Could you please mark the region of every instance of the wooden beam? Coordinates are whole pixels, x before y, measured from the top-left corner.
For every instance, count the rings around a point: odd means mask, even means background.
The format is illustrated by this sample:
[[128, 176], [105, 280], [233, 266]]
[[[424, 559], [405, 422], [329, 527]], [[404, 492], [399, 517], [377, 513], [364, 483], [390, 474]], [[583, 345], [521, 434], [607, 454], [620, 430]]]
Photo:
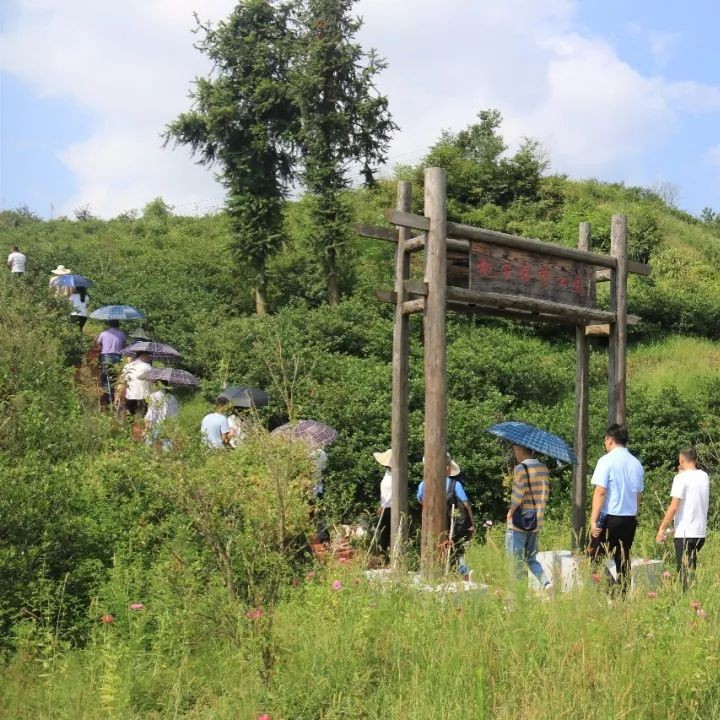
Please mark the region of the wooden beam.
[[363, 237], [384, 240], [389, 242], [398, 243], [398, 230], [394, 228], [389, 228], [367, 224], [356, 224], [355, 229], [357, 234]]
[[[592, 264], [602, 267], [613, 269], [617, 266], [616, 259], [612, 256], [567, 247], [535, 239], [531, 239], [504, 233], [447, 221], [448, 241], [455, 240], [454, 249], [468, 247], [462, 242], [475, 240], [502, 246], [525, 250]], [[394, 210], [386, 210], [386, 217], [389, 222], [401, 226], [426, 231], [429, 222], [427, 217], [404, 212], [400, 213]], [[636, 262], [628, 262], [629, 272], [642, 275], [650, 275], [652, 271], [650, 266]]]
[[[585, 327], [586, 335], [591, 336], [610, 336], [610, 325], [602, 323], [590, 323]], [[633, 326], [638, 324], [641, 320], [640, 316], [634, 315], [627, 315], [627, 322], [628, 326]]]
[[402, 311], [403, 315], [409, 315], [425, 311], [426, 303], [425, 298], [417, 298], [415, 299], [406, 301], [402, 303]]
[[609, 400], [608, 417], [609, 423], [625, 424], [626, 418], [627, 316], [627, 291], [628, 263], [627, 250], [628, 232], [627, 217], [623, 215], [613, 215], [611, 227], [611, 254], [616, 260], [618, 266], [611, 282], [611, 309], [616, 313], [616, 319], [610, 328], [609, 349]]
[[570, 327], [577, 327], [578, 323], [583, 324], [583, 321], [559, 317], [555, 315], [551, 315], [515, 310], [508, 310], [487, 306], [462, 303], [449, 302], [446, 309], [467, 315], [484, 316], [523, 322], [563, 325]]
[[427, 226], [418, 229], [427, 231], [425, 258], [425, 280], [428, 288], [424, 317], [425, 347], [424, 368], [425, 374], [424, 493], [422, 516], [421, 551], [421, 569], [425, 576], [432, 576], [441, 566], [442, 558], [440, 548], [447, 534], [446, 469], [447, 437], [446, 313], [447, 291], [446, 250], [447, 225], [446, 214], [446, 173], [442, 168], [433, 167], [425, 169], [425, 210]]
[[411, 253], [419, 251], [424, 250], [426, 237], [425, 234], [423, 234], [412, 238], [408, 240], [405, 244], [406, 251]]
[[[572, 489], [572, 528], [571, 547], [577, 551], [585, 546], [586, 534], [587, 477], [588, 467], [589, 417], [589, 367], [590, 361], [589, 346], [585, 328], [578, 326], [576, 330], [576, 361], [574, 449], [578, 463], [573, 466]], [[579, 226], [578, 249], [588, 252], [591, 248], [591, 223], [583, 222]]]
[[384, 290], [376, 289], [375, 294], [376, 299], [380, 301], [385, 303], [396, 304], [397, 300], [397, 296], [396, 292], [388, 290]]
[[506, 309], [523, 310], [575, 320], [609, 322], [615, 320], [615, 315], [607, 311], [568, 305], [556, 302], [514, 295], [505, 295], [500, 293], [472, 291], [454, 287], [448, 287], [447, 292], [448, 301], [466, 303]]
[[[405, 313], [406, 297], [404, 283], [410, 276], [410, 256], [406, 249], [411, 231], [399, 227], [396, 231], [398, 239], [396, 251], [395, 282], [395, 298], [396, 304], [393, 335], [391, 429], [391, 473], [392, 477], [391, 504], [391, 564], [397, 568], [405, 551], [408, 535], [408, 445], [409, 423], [409, 330], [408, 317]], [[411, 207], [412, 192], [411, 183], [407, 181], [399, 181], [397, 188], [396, 204], [399, 211], [409, 211]]]

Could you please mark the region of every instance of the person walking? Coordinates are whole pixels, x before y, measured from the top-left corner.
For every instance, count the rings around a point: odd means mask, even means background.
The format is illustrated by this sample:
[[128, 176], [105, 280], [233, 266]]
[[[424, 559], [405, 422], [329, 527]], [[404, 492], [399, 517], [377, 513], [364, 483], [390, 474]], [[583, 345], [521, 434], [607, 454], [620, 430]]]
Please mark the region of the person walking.
[[134, 359], [122, 368], [121, 379], [125, 388], [125, 404], [128, 411], [131, 415], [140, 415], [144, 416], [147, 411], [147, 399], [151, 392], [150, 382], [141, 378], [145, 373], [152, 369], [151, 360], [151, 354], [146, 351], [140, 351], [135, 353]]
[[72, 287], [59, 284], [59, 276], [72, 274], [72, 270], [61, 264], [59, 264], [55, 269], [51, 271], [51, 276], [49, 282], [49, 287], [54, 290], [56, 297], [67, 297], [69, 298], [72, 293]]
[[11, 273], [15, 277], [22, 277], [24, 274], [26, 269], [27, 259], [26, 255], [19, 251], [19, 246], [13, 245], [7, 259], [7, 266]]
[[[464, 552], [465, 545], [472, 537], [475, 531], [474, 515], [468, 497], [460, 479], [460, 468], [452, 459], [448, 453], [446, 459], [446, 501], [448, 509], [448, 541], [450, 546], [449, 561], [457, 563], [458, 570], [465, 580], [470, 580], [470, 571], [465, 561]], [[424, 481], [420, 481], [416, 497], [422, 507], [424, 498]]]
[[147, 397], [147, 411], [144, 418], [145, 426], [146, 443], [151, 446], [155, 445], [169, 450], [171, 443], [166, 434], [166, 421], [179, 415], [179, 403], [175, 397], [163, 383], [157, 382], [156, 390]]
[[116, 368], [122, 359], [121, 352], [125, 345], [125, 333], [119, 329], [119, 320], [108, 320], [106, 329], [97, 337], [96, 342], [100, 355], [100, 382], [103, 393], [102, 404], [112, 404], [114, 397], [114, 384], [116, 377]]
[[392, 451], [389, 449], [384, 452], [374, 452], [373, 457], [384, 469], [384, 474], [380, 484], [380, 502], [378, 510], [379, 519], [376, 534], [377, 543], [380, 550], [386, 558], [389, 554], [391, 533], [392, 480], [391, 469]]
[[639, 460], [627, 450], [629, 435], [625, 425], [613, 424], [607, 428], [604, 438], [605, 455], [598, 460], [591, 482], [595, 487], [593, 495], [590, 522], [590, 544], [588, 551], [592, 560], [596, 563], [608, 553], [614, 560], [617, 576], [616, 584], [623, 595], [627, 592], [630, 581], [631, 560], [630, 555], [637, 527], [637, 514], [644, 486], [644, 470]]
[[698, 553], [705, 543], [707, 531], [707, 519], [709, 503], [709, 478], [706, 472], [697, 467], [697, 454], [695, 448], [687, 447], [680, 450], [678, 461], [678, 473], [674, 477], [671, 489], [671, 501], [659, 526], [656, 539], [659, 544], [665, 541], [670, 524], [674, 521], [674, 544], [676, 565], [684, 591], [688, 587], [696, 568]]
[[85, 287], [75, 288], [69, 299], [72, 304], [74, 309], [71, 313], [71, 317], [78, 325], [80, 330], [82, 331], [87, 320], [88, 314], [88, 306], [90, 297]]
[[231, 432], [226, 412], [227, 404], [224, 399], [218, 397], [215, 402], [215, 406], [214, 411], [204, 416], [201, 422], [201, 434], [207, 447], [217, 449], [222, 448], [229, 445]]
[[514, 469], [510, 505], [507, 513], [506, 550], [512, 562], [516, 578], [520, 582], [526, 582], [527, 573], [526, 566], [537, 579], [542, 589], [549, 592], [552, 588], [552, 584], [545, 574], [542, 566], [536, 557], [539, 547], [539, 537], [543, 527], [545, 511], [549, 496], [549, 472], [546, 465], [534, 457], [533, 451], [519, 445], [513, 445], [513, 452], [517, 464]]

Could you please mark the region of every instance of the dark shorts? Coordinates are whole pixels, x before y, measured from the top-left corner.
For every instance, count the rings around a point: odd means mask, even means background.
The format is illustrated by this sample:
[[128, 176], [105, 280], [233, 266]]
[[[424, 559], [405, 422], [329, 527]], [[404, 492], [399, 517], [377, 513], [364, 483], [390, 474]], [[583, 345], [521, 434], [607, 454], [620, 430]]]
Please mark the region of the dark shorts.
[[135, 415], [142, 415], [144, 416], [147, 411], [147, 404], [145, 400], [136, 400], [126, 399], [125, 403], [127, 409], [130, 414]]

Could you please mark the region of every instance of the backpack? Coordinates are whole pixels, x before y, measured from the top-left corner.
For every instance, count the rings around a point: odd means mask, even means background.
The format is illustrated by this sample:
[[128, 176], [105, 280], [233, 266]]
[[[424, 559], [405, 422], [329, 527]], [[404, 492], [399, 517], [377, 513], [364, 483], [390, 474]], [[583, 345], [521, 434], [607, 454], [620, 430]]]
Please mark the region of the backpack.
[[522, 464], [525, 471], [527, 487], [533, 507], [533, 511], [522, 511], [522, 502], [514, 512], [512, 516], [512, 523], [515, 528], [527, 532], [537, 530], [537, 520], [536, 505], [530, 482], [529, 471], [527, 465], [523, 462]]
[[446, 490], [446, 496], [448, 519], [448, 532], [452, 526], [452, 536], [451, 540], [455, 542], [461, 539], [468, 537], [469, 520], [467, 511], [463, 503], [458, 500], [456, 490], [457, 480], [451, 477]]

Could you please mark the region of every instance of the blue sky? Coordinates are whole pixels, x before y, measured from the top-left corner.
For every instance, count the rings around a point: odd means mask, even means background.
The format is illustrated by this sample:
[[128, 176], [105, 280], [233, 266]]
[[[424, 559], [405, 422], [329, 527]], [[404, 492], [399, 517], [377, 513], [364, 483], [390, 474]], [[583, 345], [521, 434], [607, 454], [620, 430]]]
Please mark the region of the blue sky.
[[[706, 205], [720, 211], [720, 64], [713, 49], [720, 8], [708, 0], [690, 3], [605, 0], [415, 0], [410, 14], [405, 0], [359, 0], [357, 7], [365, 20], [361, 41], [376, 48], [390, 63], [380, 82], [401, 128], [390, 149], [391, 164], [418, 161], [443, 128], [458, 129], [470, 123], [479, 109], [497, 107], [505, 117], [503, 132], [513, 147], [525, 134], [539, 139], [547, 149], [554, 172], [675, 189], [678, 205], [696, 214]], [[192, 48], [192, 12], [197, 9], [203, 18], [220, 19], [232, 10], [233, 0], [125, 0], [122, 6], [87, 0], [7, 0], [0, 5], [0, 123], [0, 205], [5, 208], [25, 203], [44, 216], [70, 214], [74, 208], [87, 205], [98, 215], [108, 217], [143, 205], [160, 194], [181, 213], [206, 211], [222, 204], [223, 191], [206, 169], [196, 166], [184, 149], [161, 149], [161, 128], [187, 106], [191, 78], [208, 70], [201, 55]]]

